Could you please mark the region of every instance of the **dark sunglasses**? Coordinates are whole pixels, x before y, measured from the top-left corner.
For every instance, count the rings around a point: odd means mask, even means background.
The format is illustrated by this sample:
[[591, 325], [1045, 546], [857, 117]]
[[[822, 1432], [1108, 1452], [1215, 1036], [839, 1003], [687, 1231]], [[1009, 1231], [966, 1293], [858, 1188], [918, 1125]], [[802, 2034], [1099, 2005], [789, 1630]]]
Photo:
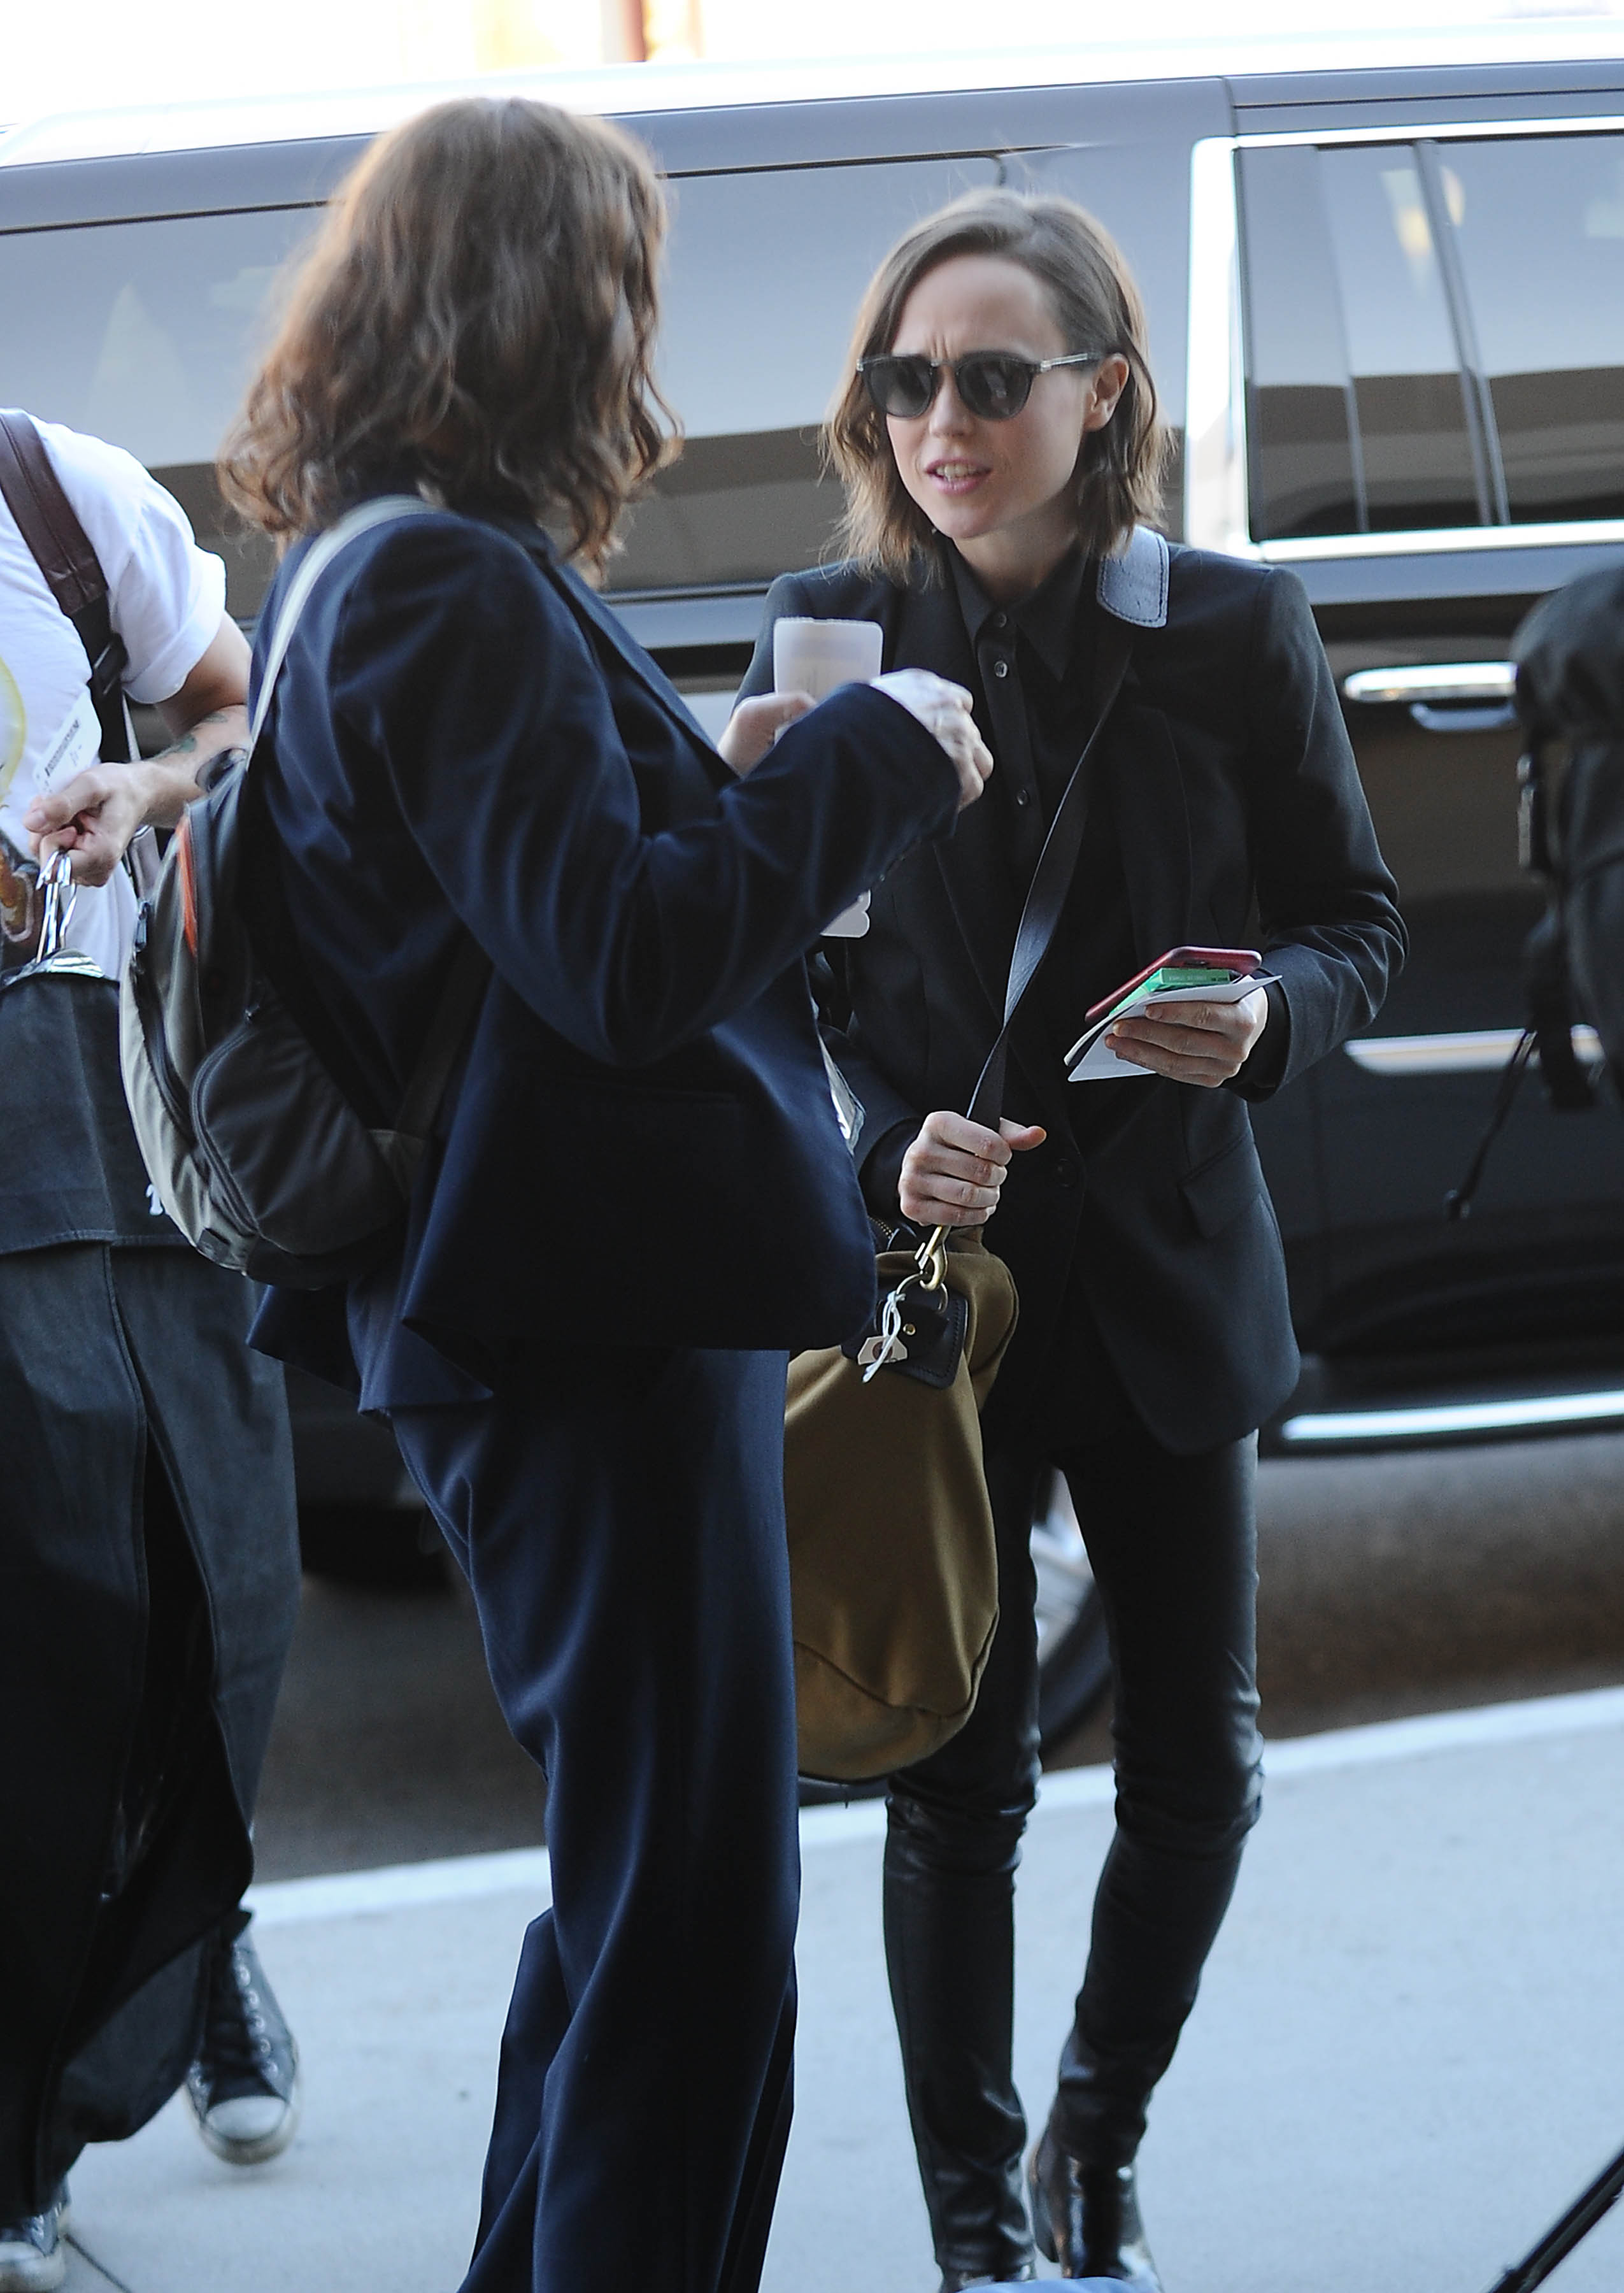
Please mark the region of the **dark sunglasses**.
[[919, 354], [871, 356], [859, 361], [857, 370], [875, 407], [883, 415], [909, 420], [922, 416], [934, 401], [943, 372], [951, 372], [962, 404], [975, 417], [994, 421], [1012, 418], [1023, 409], [1038, 376], [1057, 368], [1096, 364], [1110, 353], [1090, 351], [1036, 361], [1006, 352], [981, 350], [953, 360], [934, 361]]

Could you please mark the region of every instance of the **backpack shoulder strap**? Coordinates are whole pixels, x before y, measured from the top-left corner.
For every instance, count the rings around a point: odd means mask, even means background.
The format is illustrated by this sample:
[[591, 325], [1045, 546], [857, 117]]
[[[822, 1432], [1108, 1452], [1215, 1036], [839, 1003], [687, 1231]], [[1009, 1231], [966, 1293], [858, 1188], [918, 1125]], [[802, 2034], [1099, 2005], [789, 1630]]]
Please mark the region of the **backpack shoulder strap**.
[[129, 743], [122, 682], [128, 652], [112, 628], [107, 581], [96, 554], [61, 484], [32, 417], [18, 410], [0, 410], [0, 490], [60, 609], [73, 623], [89, 660], [92, 698], [102, 732], [101, 754], [116, 762], [133, 754]]
[[417, 495], [392, 495], [366, 501], [349, 511], [312, 542], [279, 604], [268, 644], [251, 723], [249, 743], [251, 751], [263, 727], [273, 690], [301, 614], [319, 579], [351, 540], [380, 525], [415, 515], [438, 514]]
[[[374, 1130], [374, 1139], [400, 1182], [407, 1185], [457, 1058], [470, 1033], [493, 967], [473, 936], [465, 934], [450, 966], [417, 1059], [408, 1081], [392, 1130]], [[381, 497], [349, 511], [314, 541], [292, 578], [271, 628], [251, 725], [250, 754], [263, 729], [276, 680], [285, 661], [297, 621], [318, 580], [350, 541], [383, 524], [410, 516], [434, 514], [432, 506], [414, 494]]]

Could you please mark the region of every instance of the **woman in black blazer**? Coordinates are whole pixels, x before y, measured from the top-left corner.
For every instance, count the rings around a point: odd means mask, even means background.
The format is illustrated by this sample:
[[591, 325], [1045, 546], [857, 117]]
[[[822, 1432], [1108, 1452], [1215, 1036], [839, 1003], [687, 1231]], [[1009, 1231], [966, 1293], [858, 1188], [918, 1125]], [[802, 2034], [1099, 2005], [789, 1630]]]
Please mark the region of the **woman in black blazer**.
[[[1013, 1875], [1038, 1772], [1030, 1523], [1040, 1479], [1057, 1465], [1071, 1484], [1111, 1632], [1119, 1824], [1095, 1900], [1091, 1949], [1050, 2117], [1029, 2174], [1036, 2241], [1068, 2273], [1159, 2286], [1139, 2219], [1133, 2167], [1151, 2092], [1171, 2057], [1258, 1808], [1255, 1673], [1255, 1429], [1289, 1393], [1297, 1370], [1281, 1247], [1246, 1110], [1371, 1019], [1402, 954], [1403, 937], [1305, 596], [1290, 573], [1168, 545], [1150, 528], [1162, 456], [1140, 302], [1118, 251], [1090, 217], [1063, 200], [974, 193], [917, 228], [881, 266], [858, 322], [851, 377], [828, 433], [848, 490], [849, 562], [779, 580], [744, 693], [764, 695], [780, 615], [876, 619], [887, 665], [922, 664], [967, 686], [998, 768], [990, 797], [951, 841], [909, 855], [874, 889], [868, 936], [828, 942], [828, 1040], [865, 1114], [854, 1151], [872, 1211], [924, 1225], [982, 1223], [1016, 1276], [1022, 1317], [982, 1426], [1000, 1547], [1001, 1616], [974, 1715], [956, 1740], [891, 1782], [885, 1925], [912, 2124], [945, 2288], [1031, 2278], [1036, 2267], [1020, 2168], [1025, 2124], [1010, 2075]], [[1016, 1025], [998, 1131], [963, 1116], [998, 1019], [1021, 904], [1054, 806], [1098, 714], [1103, 668], [1126, 634], [1130, 667], [1091, 767], [1087, 827], [1061, 930]], [[1142, 1076], [1069, 1085], [1062, 1062], [1089, 1005], [1173, 946], [1260, 944], [1279, 983], [1242, 1001], [1119, 1022], [1110, 1041]], [[752, 697], [734, 720], [741, 746], [804, 704]]]
[[247, 784], [246, 896], [263, 958], [325, 1057], [375, 1124], [392, 1124], [450, 971], [473, 940], [489, 976], [399, 1234], [344, 1286], [271, 1297], [255, 1333], [267, 1349], [348, 1382], [382, 1414], [472, 1584], [495, 1688], [514, 1736], [547, 1774], [553, 1903], [529, 1930], [509, 2015], [470, 2288], [480, 2293], [747, 2293], [756, 2283], [788, 2119], [797, 1847], [781, 1451], [785, 1348], [836, 1341], [873, 1307], [868, 1219], [843, 1152], [800, 959], [823, 923], [907, 847], [947, 830], [988, 766], [961, 694], [917, 674], [836, 701], [744, 781], [729, 772], [661, 675], [563, 559], [603, 555], [618, 508], [663, 448], [650, 376], [662, 200], [644, 154], [611, 131], [528, 102], [462, 101], [429, 112], [372, 148], [305, 267], [223, 467], [235, 498], [285, 543], [327, 526], [350, 501], [412, 490], [439, 507], [353, 539], [321, 575], [298, 624]]

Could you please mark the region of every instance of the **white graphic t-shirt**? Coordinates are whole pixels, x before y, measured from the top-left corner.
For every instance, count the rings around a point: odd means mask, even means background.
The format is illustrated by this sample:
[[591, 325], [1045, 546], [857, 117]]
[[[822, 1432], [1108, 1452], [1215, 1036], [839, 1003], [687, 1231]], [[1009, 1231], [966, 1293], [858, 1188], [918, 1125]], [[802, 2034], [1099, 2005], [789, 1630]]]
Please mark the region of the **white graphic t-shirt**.
[[[223, 612], [225, 577], [222, 561], [198, 547], [184, 512], [130, 454], [53, 423], [37, 425], [59, 480], [98, 557], [109, 585], [111, 623], [128, 651], [125, 690], [138, 702], [171, 699], [208, 648]], [[97, 758], [101, 734], [89, 694], [89, 666], [80, 637], [55, 601], [4, 502], [0, 497], [0, 831], [20, 855], [32, 852], [20, 819], [36, 793], [61, 784]], [[111, 976], [117, 976], [129, 948], [136, 903], [126, 871], [119, 869], [106, 887], [79, 888], [68, 941]]]

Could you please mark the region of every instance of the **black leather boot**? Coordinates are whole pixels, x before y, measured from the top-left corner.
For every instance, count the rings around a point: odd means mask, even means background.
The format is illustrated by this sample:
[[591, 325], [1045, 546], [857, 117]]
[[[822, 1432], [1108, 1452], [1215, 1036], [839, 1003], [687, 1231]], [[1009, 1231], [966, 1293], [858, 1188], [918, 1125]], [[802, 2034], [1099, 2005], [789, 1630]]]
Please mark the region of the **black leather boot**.
[[1062, 2276], [1119, 2281], [1135, 2293], [1164, 2293], [1146, 2242], [1137, 2201], [1134, 2166], [1087, 2166], [1065, 2155], [1048, 2129], [1039, 2143], [1028, 2169], [1032, 2215], [1038, 2250], [1061, 2265]]
[[908, 2103], [938, 2265], [947, 2293], [972, 2284], [1022, 2282], [1036, 2273], [1023, 2186], [1024, 2121], [1010, 2069], [1013, 2006], [1012, 1869], [1018, 1827], [1002, 1845], [1006, 1868], [968, 1872], [941, 1868], [956, 1843], [949, 1820], [938, 1834], [928, 1811], [912, 1807], [893, 1817], [885, 1867], [885, 1926], [889, 1973], [901, 2039]]

